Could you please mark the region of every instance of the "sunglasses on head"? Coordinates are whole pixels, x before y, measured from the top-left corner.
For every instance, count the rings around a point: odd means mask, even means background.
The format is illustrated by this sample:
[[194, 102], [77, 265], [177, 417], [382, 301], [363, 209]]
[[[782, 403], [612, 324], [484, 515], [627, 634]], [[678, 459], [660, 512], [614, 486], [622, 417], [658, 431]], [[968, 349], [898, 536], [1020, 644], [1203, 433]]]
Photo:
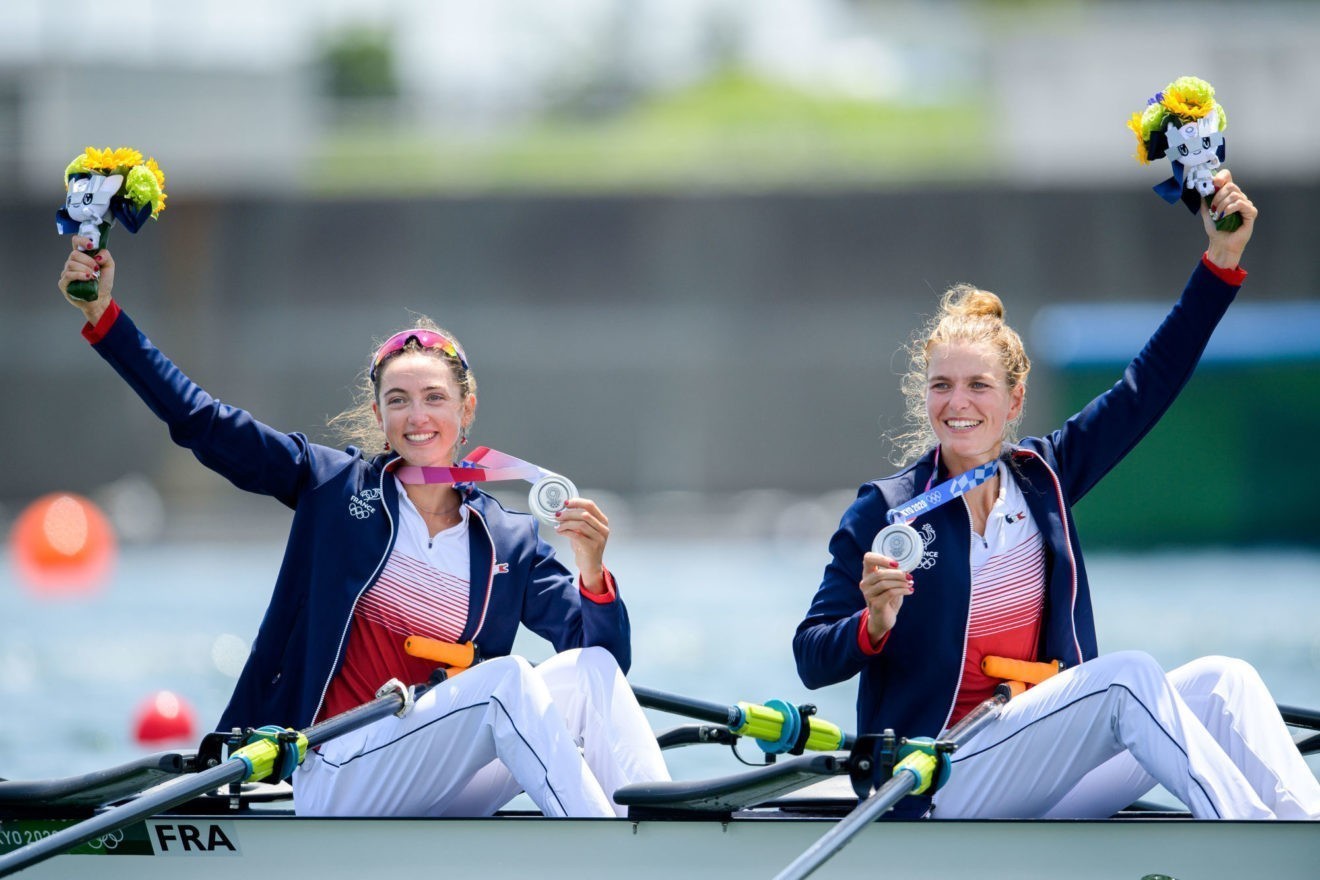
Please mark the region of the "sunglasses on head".
[[453, 341], [441, 334], [431, 330], [420, 328], [416, 328], [397, 332], [384, 342], [377, 351], [373, 358], [369, 374], [370, 381], [375, 382], [382, 364], [388, 358], [404, 350], [410, 342], [414, 342], [423, 349], [436, 349], [457, 359], [465, 371], [469, 369], [464, 353]]

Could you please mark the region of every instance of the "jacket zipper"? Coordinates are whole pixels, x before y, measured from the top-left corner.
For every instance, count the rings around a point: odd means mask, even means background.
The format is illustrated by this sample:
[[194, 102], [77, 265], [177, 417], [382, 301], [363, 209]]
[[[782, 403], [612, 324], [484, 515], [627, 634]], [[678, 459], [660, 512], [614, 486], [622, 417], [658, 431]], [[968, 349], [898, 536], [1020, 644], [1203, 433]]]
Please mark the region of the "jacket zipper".
[[1077, 664], [1084, 662], [1076, 627], [1076, 602], [1078, 594], [1078, 578], [1076, 558], [1071, 543], [1071, 534], [1068, 522], [1068, 512], [1065, 505], [1060, 481], [1057, 475], [1046, 461], [1032, 450], [1022, 448], [1021, 453], [1038, 460], [1050, 476], [1055, 489], [1057, 503], [1064, 532], [1064, 542], [1070, 565], [1071, 574], [1070, 622], [1076, 655]]
[[[969, 553], [967, 561], [969, 591], [967, 615], [964, 624], [964, 632], [962, 654], [958, 666], [958, 678], [945, 719], [941, 726], [941, 732], [946, 731], [953, 713], [956, 707], [958, 694], [960, 693], [964, 667], [966, 662], [970, 626], [972, 573], [971, 566], [971, 557]], [[965, 498], [961, 498], [967, 518], [969, 539], [974, 533], [971, 512]]]
[[485, 621], [493, 589], [493, 581], [496, 571], [496, 553], [493, 538], [483, 516], [473, 507], [470, 508], [471, 514], [476, 516], [486, 534], [491, 551], [488, 579], [482, 611], [477, 625], [469, 640], [474, 642], [484, 626]]
[[341, 636], [329, 674], [323, 686], [322, 691], [312, 718], [318, 717], [334, 675], [334, 671], [344, 648], [357, 603], [367, 588], [377, 579], [393, 548], [395, 531], [395, 524], [384, 497], [383, 484], [388, 471], [382, 468], [378, 489], [382, 508], [390, 525], [390, 529], [386, 547], [382, 556], [369, 579], [358, 590], [344, 624]]
[[[1060, 482], [1057, 475], [1045, 460], [1033, 451], [1022, 449], [1020, 453], [1036, 459], [1040, 462], [1050, 476], [1055, 489], [1056, 499], [1064, 531], [1064, 542], [1070, 565], [1071, 576], [1070, 625], [1078, 664], [1084, 662], [1079, 639], [1077, 635], [1075, 609], [1078, 592], [1078, 579], [1075, 555], [1071, 546], [1071, 535]], [[954, 689], [953, 697], [941, 729], [946, 730], [955, 708], [962, 681], [962, 670], [965, 665], [970, 624], [970, 614], [971, 598], [969, 594], [968, 615], [964, 627], [963, 650], [959, 665], [959, 685]], [[973, 533], [970, 509], [967, 505], [966, 500], [962, 499], [968, 519], [968, 535]], [[971, 581], [970, 556], [968, 566], [969, 586]]]

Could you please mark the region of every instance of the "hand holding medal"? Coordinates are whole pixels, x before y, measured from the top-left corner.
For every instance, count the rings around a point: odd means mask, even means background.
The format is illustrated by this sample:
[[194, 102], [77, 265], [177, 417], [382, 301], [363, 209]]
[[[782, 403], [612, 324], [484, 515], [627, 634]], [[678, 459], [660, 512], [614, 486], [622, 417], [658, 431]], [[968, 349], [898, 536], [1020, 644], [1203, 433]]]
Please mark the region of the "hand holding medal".
[[887, 526], [878, 533], [873, 541], [871, 551], [893, 559], [897, 564], [898, 569], [904, 572], [911, 572], [919, 566], [924, 553], [924, 543], [920, 535], [913, 527], [902, 521], [898, 521]]
[[[1149, 99], [1144, 111], [1132, 114], [1127, 125], [1137, 137], [1137, 160], [1143, 164], [1166, 156], [1170, 161], [1174, 175], [1154, 187], [1155, 192], [1171, 204], [1181, 201], [1195, 214], [1203, 201], [1209, 203], [1215, 192], [1213, 176], [1225, 158], [1224, 130], [1227, 124], [1225, 109], [1215, 101], [1215, 91], [1209, 83], [1196, 77], [1185, 76], [1177, 79]], [[1241, 226], [1241, 218], [1235, 212], [1216, 219], [1215, 226], [1220, 232], [1231, 232]]]
[[872, 551], [894, 559], [902, 571], [909, 572], [920, 566], [925, 552], [925, 543], [920, 534], [909, 523], [917, 514], [928, 513], [940, 506], [961, 496], [984, 483], [997, 473], [998, 460], [992, 460], [951, 478], [933, 489], [928, 485], [926, 491], [904, 504], [888, 511], [886, 517], [889, 522], [873, 539]]
[[[56, 215], [57, 230], [62, 234], [78, 234], [90, 240], [91, 244], [86, 250], [95, 253], [106, 246], [110, 228], [118, 221], [131, 233], [136, 233], [148, 218], [155, 219], [165, 207], [164, 174], [152, 157], [144, 160], [141, 153], [130, 148], [104, 149], [89, 147], [69, 164], [65, 171], [66, 199]], [[87, 302], [96, 301], [99, 289], [97, 279], [70, 281], [67, 291], [71, 297]]]
[[[866, 602], [869, 616], [865, 625], [873, 646], [877, 646], [885, 635], [895, 624], [905, 596], [914, 592], [912, 570], [934, 564], [935, 554], [927, 558], [926, 539], [910, 524], [919, 514], [926, 514], [980, 486], [997, 473], [999, 465], [998, 460], [992, 460], [951, 478], [932, 489], [933, 473], [924, 492], [906, 503], [888, 510], [886, 516], [888, 524], [877, 533], [873, 540], [870, 553], [863, 556], [863, 571], [859, 587]], [[873, 553], [892, 561], [887, 566], [874, 560]]]

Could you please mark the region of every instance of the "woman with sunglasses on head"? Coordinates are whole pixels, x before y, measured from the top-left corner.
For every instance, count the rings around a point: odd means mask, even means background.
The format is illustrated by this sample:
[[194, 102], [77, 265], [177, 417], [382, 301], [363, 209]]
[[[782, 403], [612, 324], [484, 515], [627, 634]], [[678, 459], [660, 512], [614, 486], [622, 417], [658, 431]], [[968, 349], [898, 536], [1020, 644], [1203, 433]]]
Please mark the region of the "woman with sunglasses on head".
[[[555, 530], [569, 539], [579, 574], [574, 580], [539, 534], [534, 516], [510, 511], [470, 483], [430, 482], [413, 474], [440, 473], [456, 464], [477, 410], [476, 382], [465, 352], [449, 333], [428, 322], [393, 335], [373, 354], [358, 405], [336, 418], [356, 444], [340, 450], [312, 443], [303, 434], [279, 432], [207, 394], [152, 345], [112, 298], [116, 267], [109, 251], [85, 252], [88, 240], [76, 237], [58, 286], [88, 320], [83, 335], [168, 426], [173, 440], [240, 488], [272, 496], [295, 511], [283, 565], [246, 665], [217, 729], [278, 725], [299, 728], [368, 702], [388, 680], [426, 682], [436, 664], [404, 650], [410, 636], [459, 645], [473, 641], [485, 660], [433, 687], [402, 717], [388, 717], [313, 750], [292, 776], [296, 810], [305, 815], [469, 816], [491, 814], [521, 790], [548, 816], [623, 816], [611, 795], [621, 785], [669, 778], [653, 734], [623, 675], [630, 662], [630, 624], [613, 577], [603, 564], [609, 521], [593, 500], [571, 497], [558, 514]], [[548, 640], [559, 654], [536, 667], [510, 653], [520, 623]], [[99, 296], [91, 303], [68, 297], [67, 284], [99, 274]]]
[[[938, 736], [991, 696], [1001, 679], [982, 667], [984, 657], [1043, 663], [1060, 660], [1064, 669], [1009, 701], [994, 720], [953, 752], [948, 782], [932, 797], [935, 818], [1102, 818], [1126, 807], [1159, 782], [1200, 818], [1320, 818], [1320, 786], [1297, 750], [1267, 689], [1249, 664], [1220, 657], [1202, 658], [1167, 673], [1141, 651], [1098, 655], [1086, 574], [1071, 509], [1158, 421], [1190, 378], [1203, 350], [1246, 275], [1238, 266], [1258, 213], [1227, 171], [1219, 172], [1210, 209], [1200, 208], [1209, 242], [1180, 299], [1118, 383], [1048, 436], [1015, 441], [1030, 364], [1019, 337], [1003, 320], [1003, 304], [994, 294], [961, 284], [946, 294], [939, 313], [911, 347], [912, 365], [903, 385], [912, 432], [901, 446], [911, 464], [899, 474], [864, 485], [831, 541], [832, 560], [793, 642], [800, 676], [813, 689], [860, 675], [858, 733], [894, 732], [903, 737]], [[919, 816], [932, 806], [930, 799], [909, 797], [898, 814]], [[1220, 232], [1211, 221], [1236, 212], [1243, 222], [1235, 232]]]

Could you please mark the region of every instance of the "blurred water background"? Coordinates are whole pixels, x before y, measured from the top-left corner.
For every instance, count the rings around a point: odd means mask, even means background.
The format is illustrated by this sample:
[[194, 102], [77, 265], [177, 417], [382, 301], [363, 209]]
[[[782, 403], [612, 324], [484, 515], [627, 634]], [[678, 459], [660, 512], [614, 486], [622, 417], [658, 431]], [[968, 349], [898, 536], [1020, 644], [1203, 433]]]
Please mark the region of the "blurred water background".
[[[255, 541], [241, 545], [200, 542], [129, 548], [107, 590], [90, 600], [54, 601], [30, 595], [6, 572], [0, 582], [0, 612], [6, 622], [0, 660], [0, 778], [36, 778], [86, 772], [154, 751], [133, 742], [134, 716], [144, 698], [159, 688], [173, 690], [193, 707], [204, 730], [219, 717], [242, 663], [283, 552], [281, 543]], [[794, 703], [815, 702], [822, 716], [853, 730], [855, 681], [809, 692], [797, 679], [789, 643], [824, 568], [827, 534], [812, 529], [775, 536], [656, 538], [620, 523], [624, 529], [606, 553], [634, 622], [632, 682], [721, 704], [777, 698]], [[1093, 557], [1089, 565], [1102, 650], [1143, 649], [1169, 668], [1210, 653], [1242, 657], [1256, 665], [1278, 701], [1320, 710], [1320, 554], [1305, 551], [1231, 552], [1207, 550]], [[733, 773], [737, 766], [724, 747], [701, 746], [667, 753], [675, 776]], [[515, 649], [537, 662], [550, 654], [546, 642], [524, 633]], [[648, 712], [657, 731], [687, 721], [672, 715]], [[760, 760], [754, 743], [740, 747], [748, 760]]]
[[[78, 491], [102, 504], [121, 539], [112, 579], [82, 600], [41, 599], [17, 580], [7, 549], [0, 581], [0, 777], [34, 777], [84, 771], [134, 755], [130, 720], [140, 700], [159, 687], [178, 691], [207, 725], [225, 702], [277, 568], [288, 515], [271, 502], [243, 497], [184, 453], [78, 336], [79, 318], [53, 289], [68, 244], [51, 230], [65, 164], [86, 145], [138, 147], [166, 170], [169, 208], [137, 236], [114, 232], [118, 299], [157, 343], [211, 392], [277, 426], [332, 443], [325, 419], [345, 407], [373, 342], [425, 311], [464, 340], [481, 386], [475, 439], [568, 475], [606, 504], [616, 531], [606, 560], [618, 571], [635, 623], [635, 681], [716, 701], [811, 698], [829, 718], [852, 724], [852, 685], [807, 694], [796, 682], [788, 640], [820, 577], [827, 538], [859, 483], [891, 471], [883, 435], [900, 424], [897, 351], [948, 284], [967, 280], [1001, 293], [1034, 358], [1024, 431], [1047, 431], [1114, 380], [1173, 299], [1205, 243], [1198, 221], [1149, 192], [1169, 169], [1136, 164], [1127, 120], [1157, 88], [1186, 73], [1209, 79], [1229, 114], [1228, 162], [1264, 213], [1246, 260], [1251, 277], [1177, 406], [1077, 512], [1088, 551], [1103, 650], [1142, 647], [1170, 666], [1211, 651], [1250, 659], [1282, 701], [1320, 708], [1320, 539], [1305, 465], [1320, 427], [1320, 280], [1314, 256], [1320, 188], [1320, 118], [1306, 101], [1320, 83], [1320, 4], [838, 0], [336, 0], [190, 5], [150, 2], [87, 27], [44, 0], [7, 0], [0, 36], [0, 150], [9, 170], [0, 200], [0, 531], [44, 493]], [[673, 757], [694, 773], [727, 770], [728, 757], [691, 748]]]

